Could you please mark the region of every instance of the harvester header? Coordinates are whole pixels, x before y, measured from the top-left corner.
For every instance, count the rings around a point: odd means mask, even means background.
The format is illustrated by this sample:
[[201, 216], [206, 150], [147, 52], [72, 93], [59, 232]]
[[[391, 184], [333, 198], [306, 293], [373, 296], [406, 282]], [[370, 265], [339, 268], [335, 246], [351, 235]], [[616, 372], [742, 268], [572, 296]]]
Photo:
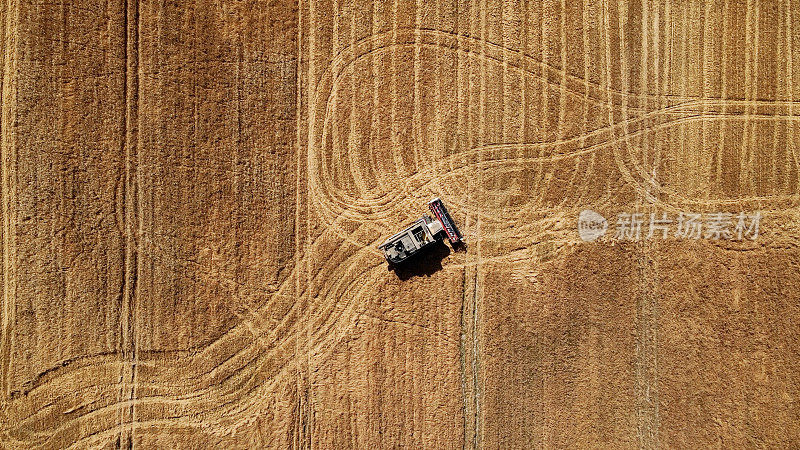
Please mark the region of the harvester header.
[[454, 221], [441, 200], [438, 197], [433, 199], [428, 203], [429, 208], [436, 218], [441, 224], [444, 231], [452, 244], [456, 244], [463, 240], [463, 238]]

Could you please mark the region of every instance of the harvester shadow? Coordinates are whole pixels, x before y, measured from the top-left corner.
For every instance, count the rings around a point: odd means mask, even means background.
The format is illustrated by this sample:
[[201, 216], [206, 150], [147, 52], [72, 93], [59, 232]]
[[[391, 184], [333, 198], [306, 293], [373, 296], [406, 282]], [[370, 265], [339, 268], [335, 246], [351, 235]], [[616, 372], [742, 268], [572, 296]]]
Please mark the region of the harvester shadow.
[[442, 260], [450, 254], [450, 249], [443, 241], [437, 241], [436, 243], [422, 252], [413, 256], [399, 265], [390, 264], [388, 270], [394, 271], [398, 278], [404, 281], [417, 276], [430, 276], [443, 268], [442, 264]]
[[452, 244], [454, 252], [462, 252], [466, 253], [467, 251], [467, 243], [462, 240]]

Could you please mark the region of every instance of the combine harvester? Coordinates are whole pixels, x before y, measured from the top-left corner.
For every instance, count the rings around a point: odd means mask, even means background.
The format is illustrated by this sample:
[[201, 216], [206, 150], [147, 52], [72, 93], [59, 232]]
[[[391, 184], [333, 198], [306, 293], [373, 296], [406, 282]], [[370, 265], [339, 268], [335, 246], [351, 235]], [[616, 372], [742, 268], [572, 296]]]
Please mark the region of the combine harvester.
[[439, 198], [435, 198], [428, 203], [429, 207], [435, 218], [425, 215], [404, 230], [394, 235], [377, 247], [383, 251], [388, 262], [395, 265], [402, 263], [423, 250], [433, 245], [445, 236], [449, 239], [454, 247], [463, 242], [463, 238], [446, 208]]

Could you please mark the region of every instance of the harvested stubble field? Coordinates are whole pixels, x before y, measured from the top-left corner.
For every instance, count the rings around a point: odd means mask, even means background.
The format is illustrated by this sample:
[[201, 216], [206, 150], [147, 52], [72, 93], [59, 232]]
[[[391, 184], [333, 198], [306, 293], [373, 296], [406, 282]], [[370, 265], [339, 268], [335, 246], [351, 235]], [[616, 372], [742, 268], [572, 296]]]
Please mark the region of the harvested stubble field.
[[[2, 296], [0, 350], [0, 446], [7, 448], [261, 448], [800, 447], [800, 129], [800, 3], [796, 0], [702, 1], [545, 0], [467, 1], [216, 1], [174, 2], [127, 0], [51, 2], [3, 0], [0, 19], [2, 99]], [[601, 212], [613, 226], [619, 213], [762, 212], [758, 239], [618, 239], [580, 240], [576, 219], [584, 208]], [[431, 196], [443, 197], [468, 240], [467, 251], [443, 251], [404, 271], [390, 271], [375, 245], [421, 214]]]

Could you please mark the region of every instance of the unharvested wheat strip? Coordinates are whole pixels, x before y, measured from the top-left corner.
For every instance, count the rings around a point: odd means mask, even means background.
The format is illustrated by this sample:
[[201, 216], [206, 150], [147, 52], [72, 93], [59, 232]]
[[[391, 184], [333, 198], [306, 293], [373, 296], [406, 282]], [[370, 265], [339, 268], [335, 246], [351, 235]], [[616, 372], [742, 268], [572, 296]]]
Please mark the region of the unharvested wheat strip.
[[[385, 57], [383, 53], [373, 52], [370, 57], [372, 64], [372, 103], [371, 124], [369, 134], [369, 158], [359, 158], [358, 162], [368, 160], [368, 170], [362, 170], [369, 178], [369, 187], [374, 186], [377, 179], [381, 173], [397, 174], [396, 148], [389, 149], [392, 155], [391, 164], [395, 166], [394, 172], [384, 166], [389, 164], [388, 158], [376, 157], [382, 153], [380, 145], [382, 141], [381, 136], [384, 131], [382, 122], [384, 109], [380, 106], [386, 101], [381, 96], [381, 83], [384, 72], [384, 67], [382, 63]], [[372, 10], [371, 30], [370, 35], [374, 36], [382, 33], [384, 16], [385, 2], [374, 2]], [[369, 191], [363, 191], [361, 196], [369, 196]], [[396, 52], [396, 46], [391, 50]]]
[[[730, 30], [727, 25], [728, 17], [728, 1], [724, 1], [722, 7], [722, 34], [721, 38], [723, 46], [721, 54], [721, 90], [720, 97], [725, 100], [728, 95], [727, 89], [728, 85], [727, 79], [728, 59], [727, 43]], [[717, 163], [715, 176], [713, 181], [714, 185], [719, 186], [722, 181], [723, 172], [723, 163], [726, 134], [727, 128], [724, 123], [719, 128], [719, 141], [715, 155]], [[721, 112], [723, 115], [727, 113], [727, 105], [723, 104]]]
[[[364, 54], [364, 60], [360, 61], [353, 57], [364, 38], [360, 37], [365, 34], [372, 37], [375, 33], [374, 28], [375, 4], [368, 15], [365, 8], [354, 5], [350, 9], [350, 22], [349, 37], [352, 61], [345, 66], [350, 73], [351, 89], [347, 163], [358, 193], [357, 197], [365, 197], [378, 181], [378, 173], [383, 172], [378, 168], [383, 161], [377, 161], [375, 157], [377, 139], [375, 135], [379, 118], [378, 109], [378, 55], [370, 51]], [[369, 23], [359, 22], [360, 12], [371, 18]], [[332, 39], [331, 45], [335, 48], [339, 40]], [[368, 47], [374, 46], [375, 42], [367, 42]], [[332, 15], [339, 16], [339, 9]], [[335, 80], [331, 90], [335, 92]], [[364, 110], [365, 103], [371, 106]], [[335, 121], [331, 126], [336, 126]]]
[[[660, 34], [660, 11], [661, 3], [653, 5], [652, 10], [648, 5], [646, 9], [648, 18], [645, 22], [647, 34], [651, 36], [646, 47], [648, 56], [644, 58], [645, 72], [648, 72], [647, 83], [642, 94], [651, 94], [655, 96], [654, 107], [660, 109], [663, 99], [660, 87], [661, 83]], [[651, 196], [657, 185], [656, 179], [658, 167], [656, 163], [657, 159], [658, 135], [654, 132], [648, 135], [643, 146], [645, 150], [642, 163], [647, 175], [647, 191]], [[648, 99], [646, 103], [649, 110], [651, 103]], [[647, 203], [652, 203], [648, 196]], [[652, 76], [652, 82], [648, 77]]]
[[[596, 3], [585, 0], [582, 3], [582, 28], [583, 66], [584, 87], [585, 91], [583, 96], [581, 136], [580, 147], [585, 147], [587, 134], [591, 133], [590, 126], [590, 111], [589, 92], [592, 86], [592, 67], [597, 67], [591, 62], [595, 58], [599, 58], [599, 65], [602, 65], [602, 59], [605, 53], [600, 51], [602, 47], [596, 44], [600, 39], [589, 39], [589, 33], [598, 34], [603, 27], [602, 23], [598, 24], [597, 18], [603, 14], [595, 9]], [[592, 195], [597, 194], [589, 183], [583, 181], [583, 188], [579, 193], [577, 205], [584, 205], [589, 202]], [[587, 179], [594, 175], [598, 156], [594, 153], [589, 156], [589, 161], [581, 175]], [[605, 79], [601, 76], [601, 85]]]
[[[751, 61], [752, 78], [751, 79], [752, 85], [747, 85], [751, 88], [749, 101], [753, 102], [758, 99], [759, 91], [759, 81], [758, 70], [761, 59], [760, 42], [760, 37], [761, 29], [760, 22], [761, 18], [760, 9], [760, 0], [754, 0], [754, 13], [753, 22], [755, 26], [752, 34], [753, 40], [753, 58]], [[749, 121], [750, 125], [749, 144], [746, 149], [747, 159], [745, 165], [747, 168], [747, 177], [750, 186], [749, 195], [758, 195], [758, 184], [757, 175], [755, 171], [755, 164], [756, 152], [755, 148], [757, 144], [756, 121]], [[747, 114], [748, 119], [752, 116], [754, 107], [751, 107]]]
[[[508, 52], [502, 52], [500, 64], [500, 82], [498, 87], [500, 90], [500, 104], [499, 112], [500, 122], [499, 139], [503, 142], [508, 142], [508, 126], [507, 121], [512, 119], [507, 112], [508, 102], [507, 94], [510, 85], [508, 75]], [[499, 40], [489, 39], [494, 42], [499, 42], [504, 49], [508, 49], [512, 48], [506, 32], [506, 19], [507, 15], [506, 6], [506, 1], [504, 0], [499, 4], [499, 16], [498, 20], [500, 24], [499, 36]]]
[[414, 172], [422, 170], [423, 166], [420, 157], [420, 147], [427, 144], [423, 142], [422, 131], [422, 124], [420, 80], [421, 78], [421, 46], [419, 44], [422, 38], [420, 31], [422, 24], [421, 9], [424, 4], [422, 0], [416, 0], [415, 17], [415, 40], [413, 66], [414, 68], [414, 108], [412, 129], [415, 137], [413, 145], [414, 159]]
[[[482, 144], [486, 142], [488, 130], [487, 129], [488, 91], [487, 66], [487, 58], [481, 58], [480, 66], [480, 89], [478, 105], [478, 115], [479, 119], [478, 128], [478, 139]], [[480, 39], [479, 56], [485, 56], [487, 52], [487, 18], [488, 0], [484, 0], [481, 4], [479, 12], [479, 33]], [[476, 188], [483, 188], [483, 184], [479, 184]], [[473, 193], [477, 191], [471, 190]]]
[[[621, 0], [616, 0], [618, 17], [617, 24], [617, 28], [619, 40], [619, 57], [621, 78], [621, 91], [627, 94], [631, 92], [631, 84], [629, 78], [629, 71], [628, 56], [625, 47], [626, 38], [624, 17], [627, 17], [627, 4]], [[629, 94], [622, 96], [622, 105], [621, 110], [623, 123], [627, 123], [629, 119], [629, 107], [628, 102]], [[627, 125], [623, 130], [623, 135], [626, 136], [624, 143], [628, 150], [621, 152], [624, 159], [626, 151], [628, 153], [631, 146], [627, 137], [629, 133]]]
[[[330, 159], [332, 163], [329, 169], [339, 181], [339, 185], [333, 187], [337, 189], [347, 189], [347, 179], [352, 179], [352, 186], [362, 187], [365, 180], [354, 174], [358, 167], [353, 167], [352, 154], [358, 146], [354, 141], [354, 137], [357, 133], [355, 108], [358, 90], [356, 80], [358, 76], [357, 69], [354, 64], [343, 71], [342, 77], [350, 77], [350, 83], [344, 86], [346, 90], [342, 96], [339, 89], [331, 88], [330, 103], [330, 124], [331, 148]], [[333, 0], [332, 10], [336, 12], [332, 17], [331, 62], [338, 55], [346, 51], [354, 52], [355, 32], [352, 22], [349, 27], [345, 26], [348, 18], [337, 13], [341, 7], [339, 0]], [[348, 111], [348, 118], [342, 117], [339, 111], [340, 101]], [[339, 123], [346, 120], [349, 126], [344, 130], [340, 129]], [[328, 150], [322, 147], [321, 152], [325, 152]], [[349, 50], [344, 47], [349, 44]], [[344, 162], [350, 160], [350, 165]], [[346, 138], [341, 135], [347, 133]], [[343, 138], [346, 144], [342, 144]]]
[[[605, 95], [605, 102], [600, 106], [604, 106], [608, 112], [607, 117], [602, 118], [609, 128], [614, 125], [613, 108], [613, 102], [611, 92], [612, 84], [611, 47], [611, 36], [610, 13], [608, 5], [609, 1], [602, 1], [598, 13], [600, 17], [598, 27], [599, 38], [598, 40], [601, 44], [598, 49], [601, 53], [599, 57], [600, 59], [600, 85]], [[606, 191], [599, 201], [598, 207], [603, 206], [607, 206], [612, 195], [611, 189], [606, 189]]]
[[[567, 133], [567, 112], [570, 107], [567, 94], [570, 90], [566, 85], [569, 68], [569, 56], [579, 54], [568, 50], [574, 47], [567, 30], [575, 26], [567, 21], [571, 11], [566, 8], [571, 3], [564, 0], [559, 7], [562, 18], [560, 26], [561, 50], [561, 57], [563, 69], [562, 88], [560, 94], [559, 135], [557, 140], [562, 140]], [[569, 208], [575, 205], [579, 204], [588, 183], [581, 182], [588, 174], [589, 166], [583, 158], [579, 157], [574, 160], [569, 181], [569, 186], [577, 186], [584, 185], [584, 187], [574, 189], [570, 195], [564, 195], [558, 208]], [[588, 77], [584, 76], [582, 83], [585, 95], [590, 82]], [[586, 32], [587, 23], [581, 20], [582, 39]], [[587, 57], [587, 49], [584, 47], [579, 55], [585, 61]], [[583, 123], [579, 123], [579, 136], [584, 136]], [[585, 115], [587, 105], [584, 101], [581, 106]], [[581, 94], [580, 89], [572, 89], [576, 96]]]
[[518, 9], [509, 4], [513, 0], [504, 0], [500, 8], [500, 20], [501, 28], [500, 32], [501, 44], [505, 49], [510, 49], [506, 52], [503, 52], [502, 73], [502, 103], [501, 138], [503, 142], [509, 142], [513, 131], [519, 118], [512, 113], [511, 108], [513, 101], [511, 94], [515, 92], [514, 87], [519, 87], [521, 83], [516, 83], [513, 76], [510, 72], [508, 66], [508, 54], [519, 50], [519, 45], [518, 41], [511, 38], [518, 35], [518, 31], [515, 26], [518, 21], [514, 14]]
[[[641, 47], [638, 65], [640, 78], [638, 85], [639, 95], [645, 95], [650, 93], [649, 84], [650, 66], [651, 62], [649, 49], [651, 37], [650, 16], [650, 2], [642, 2], [641, 5], [642, 10], [641, 15], [640, 31], [641, 39]], [[646, 169], [648, 166], [648, 157], [650, 150], [650, 136], [643, 136], [640, 141], [641, 155], [641, 166]], [[634, 155], [631, 155], [632, 159], [636, 159]], [[649, 102], [644, 103], [649, 107]], [[638, 102], [636, 106], [642, 106]], [[648, 191], [650, 186], [647, 186]]]
[[[463, 37], [461, 33], [461, 22], [458, 3], [443, 1], [442, 6], [445, 17], [440, 17], [438, 21], [452, 36], [444, 34], [440, 35], [440, 42], [443, 48], [448, 48], [446, 41], [449, 37], [453, 43], [448, 47], [454, 53], [447, 61], [447, 67], [451, 69], [449, 73], [442, 74], [442, 79], [446, 80], [446, 91], [436, 104], [442, 101], [451, 106], [446, 113], [447, 121], [437, 130], [437, 134], [442, 133], [451, 135], [445, 140], [446, 144], [436, 158], [437, 173], [447, 173], [452, 165], [448, 167], [440, 163], [444, 160], [453, 161], [452, 157], [460, 150], [459, 145], [463, 138], [463, 121], [461, 115], [463, 92], [462, 86], [463, 70], [460, 50]], [[446, 192], [446, 187], [439, 187], [442, 193]]]
[[[521, 76], [521, 95], [518, 113], [521, 118], [521, 125], [518, 131], [517, 138], [517, 142], [526, 142], [529, 138], [529, 122], [528, 111], [530, 100], [528, 94], [528, 82], [529, 76], [527, 71], [523, 70]], [[527, 58], [529, 51], [529, 27], [530, 3], [526, 0], [522, 1], [524, 7], [522, 13], [523, 16], [521, 24], [522, 39], [520, 53], [523, 58]], [[531, 195], [525, 188], [528, 186], [527, 178], [529, 174], [529, 168], [523, 168], [520, 173], [523, 178], [521, 184], [523, 191], [523, 195]], [[520, 157], [523, 151], [520, 147], [515, 153], [515, 157]]]
[[[496, 72], [487, 67], [490, 84], [486, 89], [491, 89], [491, 93], [487, 93], [487, 112], [495, 111], [495, 113], [489, 113], [486, 139], [493, 141], [499, 140], [507, 143], [506, 134], [508, 128], [507, 121], [511, 119], [506, 115], [506, 94], [508, 87], [506, 80], [507, 74], [509, 53], [503, 24], [506, 19], [504, 8], [505, 0], [489, 5], [487, 2], [487, 42], [497, 43], [506, 50], [501, 52], [498, 70]], [[482, 192], [491, 192], [495, 187], [494, 183], [490, 185], [483, 185]]]
[[[339, 103], [340, 99], [338, 90], [334, 90], [331, 94], [331, 104], [330, 113], [332, 117], [330, 129], [331, 143], [331, 160], [340, 162], [345, 160], [345, 155], [348, 155], [353, 147], [350, 141], [352, 134], [348, 134], [348, 144], [345, 149], [341, 142], [339, 126]], [[332, 35], [332, 49], [335, 56], [337, 48], [337, 44], [341, 41], [340, 34], [340, 18], [339, 14], [334, 14], [333, 18]], [[346, 181], [344, 164], [339, 163], [333, 165], [329, 170], [335, 173], [336, 180], [337, 178], [343, 186], [336, 186], [343, 189], [346, 185], [344, 179]], [[356, 73], [351, 73], [350, 93], [344, 97], [349, 98], [350, 120], [350, 126], [353, 126], [354, 89]], [[338, 0], [333, 0], [333, 6], [334, 12], [339, 10]], [[325, 148], [321, 151], [327, 151]], [[355, 184], [358, 181], [353, 180]]]
[[607, 93], [608, 125], [610, 127], [614, 126], [613, 105], [613, 98], [610, 94], [613, 83], [612, 77], [611, 36], [610, 12], [608, 6], [608, 1], [603, 2], [602, 18], [603, 24], [604, 62], [603, 66], [605, 74], [603, 78], [604, 87]]
[[590, 68], [591, 54], [592, 54], [588, 35], [589, 33], [589, 9], [591, 5], [589, 0], [583, 0], [582, 5], [582, 27], [581, 31], [583, 54], [582, 52], [583, 62], [583, 68], [584, 88], [583, 99], [581, 137], [580, 145], [582, 148], [585, 144], [585, 136], [589, 131], [589, 93], [590, 85], [589, 81], [591, 76]]
[[[662, 4], [656, 4], [653, 12], [652, 27], [653, 32], [652, 51], [654, 62], [654, 67], [653, 71], [655, 79], [653, 91], [659, 98], [655, 104], [657, 109], [661, 110], [665, 108], [666, 98], [666, 76], [667, 58], [662, 56], [662, 49], [666, 47], [667, 38], [661, 34], [667, 30], [662, 15]], [[652, 153], [649, 167], [651, 171], [651, 188], [657, 190], [659, 183], [659, 177], [661, 174], [659, 162], [660, 161], [661, 143], [660, 135], [654, 132], [650, 136]]]
[[[639, 85], [639, 81], [634, 79], [632, 72], [637, 67], [631, 54], [628, 50], [629, 35], [635, 35], [631, 29], [636, 23], [630, 20], [631, 14], [629, 10], [631, 6], [627, 0], [617, 0], [617, 31], [619, 43], [619, 52], [618, 59], [620, 66], [620, 92], [623, 92], [620, 110], [620, 123], [624, 123], [622, 145], [619, 149], [619, 159], [622, 164], [639, 164], [633, 151], [639, 146], [631, 142], [630, 131], [628, 125], [629, 121], [633, 119], [631, 111], [636, 111], [636, 107], [630, 104], [635, 101], [637, 106], [640, 93], [635, 87]], [[630, 180], [636, 190], [637, 181]], [[635, 42], [630, 45], [632, 53]]]
[[[409, 63], [408, 55], [415, 55], [416, 49], [405, 45], [398, 45], [398, 55], [397, 75], [402, 74], [402, 78], [395, 80], [398, 84], [398, 94], [403, 101], [398, 102], [398, 107], [403, 109], [397, 111], [398, 114], [402, 113], [398, 125], [398, 133], [402, 133], [401, 147], [403, 151], [401, 160], [404, 168], [404, 177], [416, 174], [419, 169], [416, 163], [418, 143], [414, 128], [415, 96], [414, 98], [415, 80], [414, 76], [415, 67]], [[397, 0], [396, 5], [397, 23], [396, 42], [407, 42], [413, 44], [418, 37], [417, 32], [413, 30], [416, 23], [416, 2], [405, 2]]]
[[[703, 43], [701, 64], [703, 68], [702, 73], [702, 87], [701, 94], [704, 99], [712, 96], [710, 85], [711, 81], [712, 48], [713, 40], [712, 26], [713, 22], [711, 18], [712, 14], [712, 2], [708, 1], [705, 5], [703, 16]], [[704, 196], [707, 201], [710, 194], [709, 189], [706, 188], [708, 180], [710, 157], [708, 150], [708, 129], [709, 121], [703, 119], [701, 127], [701, 147], [697, 153], [700, 158], [695, 168], [695, 176], [700, 184], [698, 194]], [[707, 106], [703, 107], [703, 115], [707, 114], [708, 110]]]
[[[746, 55], [745, 70], [745, 99], [749, 101], [753, 99], [752, 94], [752, 84], [753, 80], [752, 71], [752, 67], [757, 49], [753, 48], [753, 34], [752, 25], [753, 19], [752, 15], [754, 0], [748, 0], [746, 9], [745, 30], [745, 51]], [[751, 144], [751, 138], [750, 121], [746, 119], [743, 129], [743, 133], [742, 146], [739, 159], [739, 194], [741, 194], [742, 184], [747, 184], [748, 190], [752, 190], [749, 177], [749, 171], [747, 165], [748, 157], [747, 159], [748, 148]], [[746, 115], [750, 113], [751, 107], [746, 107]]]
[[[783, 180], [779, 180], [780, 175], [786, 176], [783, 166], [779, 170], [778, 163], [778, 150], [780, 133], [779, 129], [785, 127], [780, 127], [781, 124], [774, 122], [771, 126], [772, 133], [770, 171], [771, 176], [770, 183], [771, 188], [775, 191], [783, 191]], [[784, 34], [785, 29], [781, 26], [781, 19], [777, 19], [777, 43], [774, 50], [769, 55], [772, 60], [779, 59], [778, 55], [783, 47], [783, 41], [787, 38]], [[787, 99], [786, 93], [780, 94], [784, 87], [779, 81], [786, 78], [785, 66], [778, 63], [778, 73], [775, 90], [775, 98]], [[784, 168], [786, 159], [787, 154], [784, 154]], [[786, 59], [789, 54], [787, 53], [782, 56]], [[780, 5], [784, 5], [783, 0]]]
[[[792, 38], [789, 20], [791, 16], [791, 0], [784, 0], [783, 4], [784, 8], [781, 12], [782, 29], [783, 35], [785, 65], [783, 68], [784, 84], [783, 88], [784, 92], [782, 99], [791, 103], [787, 109], [787, 114], [793, 116], [793, 96], [791, 80], [792, 78], [792, 46], [791, 42]], [[784, 122], [783, 136], [784, 142], [782, 148], [784, 168], [783, 166], [784, 177], [781, 181], [781, 187], [787, 194], [798, 193], [793, 190], [792, 182], [792, 164], [794, 161], [794, 155], [791, 147], [793, 139], [791, 134], [792, 128], [789, 121]], [[777, 55], [778, 60], [780, 61], [780, 55]]]
[[[546, 68], [549, 66], [547, 49], [549, 48], [548, 36], [547, 35], [549, 30], [546, 26], [545, 19], [548, 2], [543, 1], [539, 4], [540, 10], [540, 56], [542, 64], [540, 67], [541, 71], [540, 76], [541, 80], [547, 80]], [[545, 140], [550, 138], [551, 121], [549, 114], [549, 97], [548, 92], [549, 84], [542, 81], [540, 92], [541, 99], [539, 108], [540, 112], [541, 134], [541, 139]], [[537, 164], [534, 176], [536, 183], [534, 186], [534, 191], [539, 197], [540, 201], [543, 200], [546, 184], [546, 180], [545, 169], [543, 165]], [[542, 156], [540, 148], [538, 156]]]
[[[432, 56], [435, 67], [435, 77], [434, 84], [435, 98], [433, 116], [434, 114], [433, 127], [434, 136], [429, 149], [426, 149], [426, 160], [431, 161], [434, 165], [438, 166], [438, 162], [447, 156], [441, 147], [441, 136], [443, 131], [441, 102], [442, 104], [442, 80], [445, 75], [443, 72], [443, 62], [439, 61], [438, 58], [445, 59], [445, 52], [437, 53]], [[440, 15], [442, 6], [438, 0], [434, 1], [435, 17], [433, 28], [440, 29]], [[444, 48], [442, 44], [442, 35], [437, 35], [436, 40], [436, 44]], [[438, 177], [433, 186], [438, 192]], [[434, 177], [438, 176], [435, 173]]]
[[[473, 148], [476, 144], [476, 128], [478, 119], [477, 114], [478, 109], [475, 102], [480, 100], [475, 97], [474, 71], [479, 70], [474, 58], [469, 57], [470, 53], [466, 53], [465, 64], [467, 65], [466, 82], [466, 101], [464, 104], [465, 115], [466, 134], [467, 148]], [[468, 43], [470, 46], [469, 52], [476, 52], [474, 42], [476, 34], [475, 27], [475, 18], [478, 12], [477, 2], [471, 2], [468, 17], [468, 26], [467, 35], [471, 38]], [[462, 166], [468, 164], [469, 160], [463, 159]]]
[[[786, 115], [793, 116], [794, 107], [792, 87], [792, 64], [793, 52], [791, 29], [789, 22], [791, 15], [791, 0], [784, 0], [784, 4], [785, 8], [781, 11], [781, 28], [783, 28], [783, 37], [785, 65], [783, 68], [784, 83], [784, 94], [782, 99], [790, 104], [786, 110]], [[782, 192], [791, 195], [800, 195], [795, 189], [793, 185], [792, 173], [795, 162], [793, 147], [793, 140], [792, 128], [787, 121], [784, 125], [782, 132], [783, 140], [777, 144], [781, 151], [783, 162], [783, 178], [780, 182], [781, 184]], [[779, 47], [776, 51], [777, 64], [780, 64], [781, 58]]]
[[[701, 17], [700, 4], [690, 4], [687, 9], [687, 14], [684, 22], [686, 29], [684, 41], [685, 45], [686, 71], [684, 75], [684, 83], [686, 91], [702, 98], [702, 86], [698, 90], [698, 85], [702, 83], [700, 70], [697, 65], [702, 63], [702, 49], [698, 48], [702, 44], [700, 30], [694, 23], [694, 18]], [[695, 195], [698, 190], [697, 179], [694, 175], [694, 170], [700, 163], [699, 159], [700, 148], [695, 129], [690, 127], [683, 127], [682, 139], [686, 140], [684, 161], [689, 161], [683, 164], [681, 180], [689, 186], [691, 195]]]
[[[350, 125], [348, 134], [347, 163], [353, 182], [353, 186], [359, 190], [359, 196], [363, 196], [368, 190], [367, 180], [361, 163], [367, 159], [361, 157], [362, 152], [368, 152], [369, 148], [365, 146], [363, 136], [357, 125], [362, 118], [356, 111], [363, 87], [355, 81], [360, 75], [355, 63], [347, 68], [351, 72], [349, 104], [350, 111], [349, 120]], [[353, 55], [356, 51], [356, 43], [358, 39], [358, 26], [355, 11], [351, 16], [349, 35], [350, 50]], [[335, 57], [338, 40], [332, 38], [331, 47], [331, 61]], [[338, 24], [339, 10], [338, 0], [333, 4], [334, 20]], [[337, 171], [345, 170], [341, 166], [345, 160], [334, 161]], [[332, 128], [338, 128], [335, 115], [333, 115]], [[323, 153], [327, 149], [320, 149]], [[374, 106], [370, 111], [374, 111]]]
[[[688, 95], [688, 66], [689, 62], [688, 39], [688, 27], [689, 7], [688, 2], [683, 4], [681, 12], [681, 51], [681, 62], [680, 79], [682, 80], [681, 87], [681, 95], [684, 96]], [[678, 129], [681, 160], [685, 161], [689, 158], [687, 144], [687, 130], [685, 126]], [[685, 182], [688, 176], [685, 164], [678, 166], [674, 169], [680, 173], [672, 175], [675, 178], [681, 182]]]
[[[589, 132], [589, 94], [591, 71], [590, 73], [592, 55], [591, 48], [598, 48], [596, 47], [590, 47], [589, 36], [589, 9], [591, 6], [590, 0], [583, 0], [581, 9], [582, 17], [581, 37], [582, 39], [582, 49], [584, 88], [582, 110], [582, 115], [579, 146], [583, 148], [586, 142], [586, 136]], [[587, 197], [590, 193], [590, 183], [579, 183], [583, 185], [579, 192], [577, 200], [577, 205], [583, 205]], [[593, 172], [597, 156], [593, 154], [589, 156], [589, 161], [582, 175], [587, 178], [591, 176]]]
[[[786, 36], [786, 76], [787, 98], [790, 101], [789, 112], [790, 117], [795, 115], [795, 106], [794, 102], [795, 98], [794, 85], [794, 52], [793, 41], [794, 37], [792, 25], [793, 23], [793, 9], [791, 4], [791, 0], [787, 0], [787, 5], [785, 22]], [[797, 121], [786, 121], [787, 129], [786, 138], [792, 157], [786, 157], [787, 163], [790, 167], [793, 160], [794, 164], [793, 169], [797, 179], [795, 187], [789, 184], [792, 182], [791, 177], [792, 170], [787, 170], [787, 186], [790, 192], [794, 190], [796, 194], [800, 195], [800, 158], [796, 146], [796, 139], [798, 135], [797, 125]]]
[[[464, 53], [462, 49], [463, 38], [459, 37], [456, 42], [456, 53], [457, 71], [455, 79], [456, 84], [457, 112], [457, 120], [456, 137], [459, 141], [463, 141], [467, 134], [467, 126], [469, 118], [467, 114], [467, 104], [469, 96], [469, 85], [470, 63], [468, 57], [464, 58]], [[459, 13], [457, 5], [456, 10], [456, 35], [462, 36], [462, 20], [463, 15]], [[449, 171], [454, 168], [455, 158], [451, 158], [449, 166], [442, 169]], [[457, 143], [455, 149], [460, 153], [462, 149]], [[466, 145], [470, 144], [467, 139]]]
[[[397, 176], [404, 177], [409, 174], [404, 162], [403, 157], [402, 146], [399, 139], [400, 127], [397, 120], [398, 99], [399, 95], [397, 78], [399, 70], [398, 59], [397, 54], [401, 47], [394, 47], [391, 53], [391, 73], [390, 90], [391, 94], [390, 141], [392, 145], [392, 153], [395, 165], [395, 169]], [[398, 9], [398, 0], [395, 0], [392, 4], [392, 42], [397, 42], [397, 31], [399, 26]]]
[[[663, 21], [659, 22], [664, 25], [659, 28], [663, 31], [663, 37], [660, 44], [663, 50], [661, 80], [661, 90], [662, 100], [659, 104], [659, 109], [666, 109], [668, 102], [668, 98], [671, 88], [670, 82], [672, 46], [673, 41], [671, 32], [673, 20], [671, 6], [671, 2], [666, 2]], [[656, 153], [653, 165], [656, 168], [660, 168], [662, 163], [662, 150], [665, 140], [656, 138]], [[660, 185], [661, 181], [657, 179], [655, 181]]]
[[[568, 61], [567, 56], [567, 21], [566, 23], [567, 7], [566, 0], [560, 0], [558, 13], [559, 19], [559, 39], [560, 63], [561, 77], [559, 83], [559, 93], [558, 117], [556, 127], [556, 140], [562, 140], [565, 132], [564, 128], [565, 126], [567, 106], [567, 75], [568, 69], [567, 65]], [[575, 160], [574, 170], [570, 179], [570, 186], [574, 183], [579, 171], [580, 163], [580, 158]], [[567, 203], [574, 200], [565, 195], [558, 204], [558, 208], [564, 208]]]

